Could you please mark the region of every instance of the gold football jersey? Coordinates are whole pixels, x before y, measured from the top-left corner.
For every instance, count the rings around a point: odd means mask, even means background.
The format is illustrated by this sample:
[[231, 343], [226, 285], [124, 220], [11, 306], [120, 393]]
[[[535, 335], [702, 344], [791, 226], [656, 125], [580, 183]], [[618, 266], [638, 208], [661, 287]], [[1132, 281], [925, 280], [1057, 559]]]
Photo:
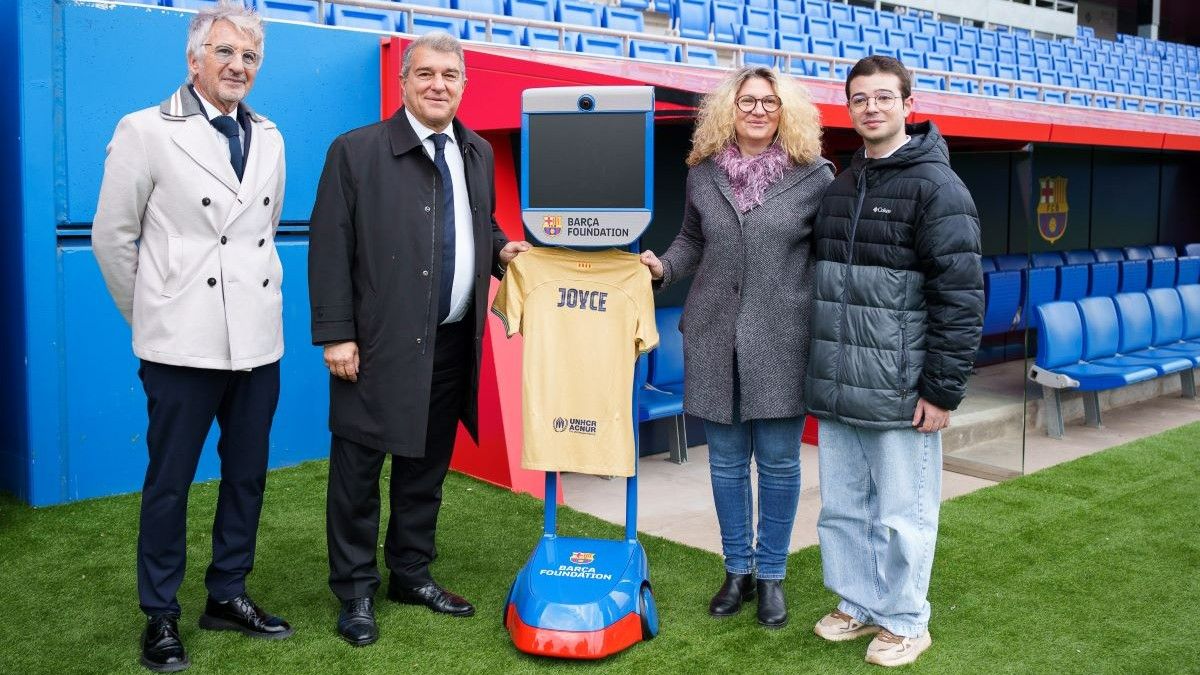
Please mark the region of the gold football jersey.
[[632, 389], [636, 358], [658, 345], [650, 272], [637, 255], [612, 249], [598, 252], [585, 252], [556, 248], [536, 248], [518, 255], [509, 265], [491, 309], [504, 322], [507, 335], [523, 334], [523, 437], [522, 466], [527, 469], [625, 476], [633, 475], [635, 464], [633, 433]]

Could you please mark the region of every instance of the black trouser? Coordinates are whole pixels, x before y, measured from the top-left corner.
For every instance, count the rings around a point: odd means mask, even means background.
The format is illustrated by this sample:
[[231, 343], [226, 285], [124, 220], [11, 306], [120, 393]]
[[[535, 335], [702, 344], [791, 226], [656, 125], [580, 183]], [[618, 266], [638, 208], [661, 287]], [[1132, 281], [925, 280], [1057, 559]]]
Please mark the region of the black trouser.
[[[429, 566], [436, 556], [435, 535], [443, 482], [449, 466], [460, 417], [468, 398], [473, 359], [473, 324], [469, 311], [466, 319], [439, 327], [436, 339], [424, 457], [413, 458], [393, 456], [389, 493], [391, 514], [385, 539], [385, 564], [391, 572], [391, 583], [411, 589], [431, 581]], [[327, 504], [327, 539], [330, 567], [330, 588], [340, 600], [373, 596], [382, 581], [376, 561], [380, 514], [379, 477], [387, 453], [333, 435], [331, 443]]]
[[176, 594], [184, 575], [186, 556], [186, 528], [188, 495], [204, 443], [215, 418], [221, 430], [217, 448], [220, 459], [221, 477], [212, 535], [212, 559], [204, 581], [210, 596], [222, 602], [245, 592], [245, 578], [253, 566], [257, 531], [265, 487], [271, 426], [279, 395], [279, 362], [244, 371], [228, 371], [166, 365], [143, 360], [139, 372], [148, 401], [149, 424], [146, 437], [149, 459], [142, 495], [138, 543], [138, 589], [141, 608], [146, 614], [181, 613]]

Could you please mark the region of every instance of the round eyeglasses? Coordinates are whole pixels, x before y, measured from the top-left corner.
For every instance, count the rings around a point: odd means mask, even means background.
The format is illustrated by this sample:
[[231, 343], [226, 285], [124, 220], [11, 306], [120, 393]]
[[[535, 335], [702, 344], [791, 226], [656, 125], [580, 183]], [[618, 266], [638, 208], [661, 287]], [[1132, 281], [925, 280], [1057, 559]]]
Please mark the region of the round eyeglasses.
[[850, 107], [857, 112], [865, 111], [870, 101], [874, 100], [878, 110], [883, 111], [891, 110], [895, 106], [896, 102], [900, 98], [896, 95], [888, 92], [880, 92], [873, 96], [858, 94], [850, 98], [849, 103]]
[[[222, 44], [205, 43], [203, 46], [211, 48], [214, 57], [220, 64], [229, 64], [240, 52], [230, 45]], [[262, 58], [260, 54], [252, 50], [240, 50], [241, 61], [244, 66], [248, 68], [255, 68], [259, 66]]]
[[743, 112], [750, 113], [761, 103], [764, 112], [768, 113], [772, 113], [778, 110], [781, 106], [781, 100], [778, 96], [770, 95], [759, 98], [747, 95], [736, 98], [736, 106]]

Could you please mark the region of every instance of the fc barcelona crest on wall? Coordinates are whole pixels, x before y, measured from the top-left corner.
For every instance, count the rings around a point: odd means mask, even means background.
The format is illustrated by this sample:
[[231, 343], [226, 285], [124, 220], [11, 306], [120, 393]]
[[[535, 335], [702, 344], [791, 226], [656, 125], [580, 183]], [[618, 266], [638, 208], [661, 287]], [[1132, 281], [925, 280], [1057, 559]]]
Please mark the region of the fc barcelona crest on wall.
[[1037, 211], [1038, 219], [1038, 229], [1042, 238], [1052, 244], [1064, 235], [1067, 225], [1069, 207], [1067, 201], [1067, 178], [1060, 176], [1039, 178], [1039, 199]]

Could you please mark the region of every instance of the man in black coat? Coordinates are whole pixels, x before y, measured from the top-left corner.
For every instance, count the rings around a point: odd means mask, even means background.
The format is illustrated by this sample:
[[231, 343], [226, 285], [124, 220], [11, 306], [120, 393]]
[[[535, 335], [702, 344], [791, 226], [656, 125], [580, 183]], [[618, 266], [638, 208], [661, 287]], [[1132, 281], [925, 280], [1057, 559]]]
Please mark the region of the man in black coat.
[[971, 195], [950, 167], [947, 146], [932, 122], [904, 125], [913, 105], [911, 73], [896, 59], [877, 55], [860, 60], [847, 75], [846, 92], [851, 121], [865, 144], [827, 190], [815, 222], [816, 286], [811, 351], [806, 379], [806, 406], [819, 421], [821, 512], [818, 525], [825, 583], [842, 601], [815, 625], [816, 634], [838, 642], [874, 633], [865, 660], [885, 667], [912, 663], [930, 644], [928, 590], [940, 508], [941, 431], [963, 398], [981, 335], [983, 303], [979, 221]]
[[393, 455], [390, 489], [391, 516], [385, 539], [385, 562], [390, 572], [388, 598], [456, 616], [472, 616], [473, 605], [435, 583], [428, 568], [435, 556], [435, 531], [442, 489], [460, 419], [475, 436], [480, 355], [490, 272], [497, 274], [529, 244], [508, 241], [493, 219], [495, 204], [493, 155], [490, 145], [455, 118], [466, 80], [463, 52], [457, 38], [435, 31], [410, 43], [402, 58], [403, 108], [389, 119], [337, 137], [328, 153], [311, 220], [309, 271], [313, 343], [324, 346], [324, 360], [331, 373], [329, 423], [332, 434], [327, 503], [327, 534], [331, 589], [342, 603], [337, 632], [352, 645], [369, 645], [378, 639], [372, 599], [382, 580], [375, 561], [380, 511], [379, 478], [386, 455]]

